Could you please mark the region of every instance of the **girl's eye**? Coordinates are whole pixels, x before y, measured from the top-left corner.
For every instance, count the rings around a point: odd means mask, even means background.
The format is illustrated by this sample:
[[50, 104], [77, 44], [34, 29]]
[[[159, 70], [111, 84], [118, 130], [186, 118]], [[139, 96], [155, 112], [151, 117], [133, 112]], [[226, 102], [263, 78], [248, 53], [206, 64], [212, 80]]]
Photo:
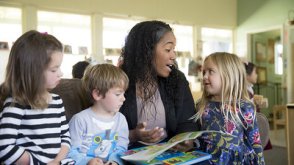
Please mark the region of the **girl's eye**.
[[215, 72], [213, 70], [209, 70], [209, 73], [212, 74]]

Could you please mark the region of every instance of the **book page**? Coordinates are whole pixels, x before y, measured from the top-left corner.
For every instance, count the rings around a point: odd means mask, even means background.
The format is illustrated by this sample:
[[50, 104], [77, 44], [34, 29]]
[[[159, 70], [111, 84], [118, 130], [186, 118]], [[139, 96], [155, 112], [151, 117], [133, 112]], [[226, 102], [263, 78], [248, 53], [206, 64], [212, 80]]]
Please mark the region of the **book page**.
[[145, 150], [140, 151], [131, 155], [123, 156], [122, 155], [122, 159], [127, 160], [149, 161], [151, 160], [162, 153], [171, 148], [177, 144], [186, 140], [196, 139], [198, 137], [203, 133], [208, 132], [212, 132], [210, 131], [198, 131], [194, 132], [187, 132], [179, 134], [170, 139], [168, 142], [158, 145], [150, 146]]

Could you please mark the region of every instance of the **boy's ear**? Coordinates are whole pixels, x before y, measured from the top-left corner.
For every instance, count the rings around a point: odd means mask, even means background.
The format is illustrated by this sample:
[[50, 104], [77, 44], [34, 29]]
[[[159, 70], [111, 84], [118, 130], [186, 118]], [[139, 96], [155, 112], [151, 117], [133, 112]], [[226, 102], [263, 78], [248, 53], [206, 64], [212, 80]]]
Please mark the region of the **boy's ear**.
[[103, 95], [99, 94], [99, 90], [95, 89], [92, 91], [92, 96], [95, 101], [99, 100], [103, 97], [101, 96]]

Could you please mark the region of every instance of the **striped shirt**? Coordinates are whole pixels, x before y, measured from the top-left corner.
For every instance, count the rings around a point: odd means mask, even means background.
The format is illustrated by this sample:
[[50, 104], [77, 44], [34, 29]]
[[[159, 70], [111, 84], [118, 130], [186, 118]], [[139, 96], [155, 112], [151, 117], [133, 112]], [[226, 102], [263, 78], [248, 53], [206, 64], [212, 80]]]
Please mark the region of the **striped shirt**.
[[4, 103], [4, 108], [0, 115], [0, 162], [4, 162], [6, 164], [12, 164], [20, 158], [25, 151], [30, 152], [30, 164], [42, 164], [47, 163], [54, 159], [60, 151], [61, 145], [65, 145], [70, 147], [70, 137], [68, 124], [66, 120], [62, 99], [57, 94], [52, 94], [52, 100], [49, 104], [48, 108], [42, 110], [40, 109], [33, 109], [29, 106], [22, 106], [14, 102], [12, 98], [7, 98]]

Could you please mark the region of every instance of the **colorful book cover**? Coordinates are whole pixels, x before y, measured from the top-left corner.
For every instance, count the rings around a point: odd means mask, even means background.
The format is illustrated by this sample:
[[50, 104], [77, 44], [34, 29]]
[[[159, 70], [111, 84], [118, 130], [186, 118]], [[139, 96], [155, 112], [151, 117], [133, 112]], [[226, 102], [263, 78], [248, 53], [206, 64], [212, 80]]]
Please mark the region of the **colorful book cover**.
[[188, 132], [179, 134], [170, 139], [168, 142], [164, 143], [160, 143], [160, 145], [156, 144], [157, 145], [147, 146], [146, 148], [132, 154], [122, 156], [122, 159], [132, 161], [132, 160], [137, 161], [150, 161], [159, 155], [171, 148], [177, 144], [186, 140], [194, 139], [201, 135], [201, 134], [205, 132], [206, 131], [199, 131], [195, 132]]
[[[165, 143], [161, 143], [149, 146], [139, 148], [130, 150], [125, 153], [121, 158], [129, 162], [131, 162], [135, 164], [162, 164], [163, 160], [170, 159], [168, 158], [180, 157], [186, 155], [187, 153], [176, 151], [174, 151], [168, 150], [177, 144], [186, 140], [189, 140], [194, 139], [198, 137], [203, 133], [214, 132], [218, 132], [216, 131], [197, 131], [195, 132], [188, 132], [179, 134], [170, 139], [169, 141]], [[195, 153], [193, 157], [192, 153], [188, 154], [186, 157], [182, 157], [184, 161], [184, 158], [188, 159], [188, 157], [193, 158], [202, 157], [206, 156], [205, 154], [201, 155]], [[202, 159], [204, 160], [208, 159], [211, 157], [206, 157]], [[199, 159], [198, 159], [198, 161], [203, 161]]]
[[[207, 160], [211, 158], [211, 155], [200, 151], [184, 152], [177, 151], [167, 150], [150, 161], [146, 161], [128, 160], [128, 161], [134, 164], [139, 165], [157, 165], [161, 164], [170, 165], [183, 165], [197, 163], [202, 161]], [[128, 155], [136, 153], [151, 147], [153, 146], [146, 146], [148, 147], [143, 147], [130, 150], [125, 153], [125, 155]], [[156, 144], [159, 145], [163, 145], [161, 144]]]
[[166, 159], [161, 162], [165, 165], [189, 165], [200, 162], [206, 160], [211, 159], [211, 155], [210, 154], [199, 151], [191, 151], [193, 152], [188, 152], [184, 153], [181, 155], [177, 156], [167, 159]]

